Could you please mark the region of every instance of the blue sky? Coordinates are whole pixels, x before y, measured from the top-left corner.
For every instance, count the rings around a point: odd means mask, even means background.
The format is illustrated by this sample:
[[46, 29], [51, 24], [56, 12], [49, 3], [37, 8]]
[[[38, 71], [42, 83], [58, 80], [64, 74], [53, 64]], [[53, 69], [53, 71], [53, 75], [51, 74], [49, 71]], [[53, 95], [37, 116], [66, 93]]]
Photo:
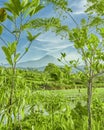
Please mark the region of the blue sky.
[[[41, 58], [45, 56], [46, 55], [51, 55], [57, 58], [60, 57], [60, 52], [66, 52], [67, 54], [67, 58], [71, 59], [69, 60], [80, 58], [80, 57], [75, 49], [74, 49], [73, 45], [74, 44], [69, 41], [65, 39], [63, 40], [61, 40], [60, 36], [56, 36], [55, 34], [50, 31], [39, 36], [33, 43], [28, 53], [22, 58], [21, 62], [31, 60], [36, 60]], [[86, 0], [69, 0], [69, 7], [72, 8], [73, 12], [71, 14], [77, 22], [78, 23], [79, 23], [81, 18], [86, 18], [86, 14], [84, 12], [85, 8], [84, 5], [86, 5]], [[52, 9], [52, 5], [51, 4], [45, 8], [44, 9], [40, 11], [40, 13], [35, 16], [37, 17], [46, 17], [57, 16], [57, 13]], [[23, 52], [25, 47], [29, 44], [28, 43], [25, 38], [25, 33], [21, 36], [21, 40], [22, 44], [19, 46], [18, 50], [21, 52]], [[6, 62], [5, 57], [1, 49], [1, 47], [3, 44], [2, 40], [1, 42], [0, 40], [0, 64], [5, 64]], [[63, 20], [64, 25], [65, 24], [68, 24], [71, 28], [74, 27], [75, 27], [75, 25], [70, 17], [68, 20]], [[5, 32], [3, 34], [4, 39], [6, 39], [8, 41], [12, 41], [12, 39], [11, 35]], [[11, 27], [9, 22], [7, 20], [4, 24], [9, 27]], [[5, 0], [0, 0], [0, 7], [2, 7], [4, 1], [7, 1]]]

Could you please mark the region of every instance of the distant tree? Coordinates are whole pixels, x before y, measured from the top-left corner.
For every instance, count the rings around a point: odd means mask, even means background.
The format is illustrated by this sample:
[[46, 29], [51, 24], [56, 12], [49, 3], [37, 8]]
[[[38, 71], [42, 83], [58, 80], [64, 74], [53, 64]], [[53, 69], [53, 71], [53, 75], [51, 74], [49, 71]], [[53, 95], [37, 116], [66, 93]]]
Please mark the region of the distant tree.
[[49, 63], [45, 68], [44, 72], [45, 72], [49, 73], [51, 78], [53, 79], [51, 80], [57, 81], [61, 80], [61, 75], [62, 77], [60, 68], [56, 65], [52, 63]]

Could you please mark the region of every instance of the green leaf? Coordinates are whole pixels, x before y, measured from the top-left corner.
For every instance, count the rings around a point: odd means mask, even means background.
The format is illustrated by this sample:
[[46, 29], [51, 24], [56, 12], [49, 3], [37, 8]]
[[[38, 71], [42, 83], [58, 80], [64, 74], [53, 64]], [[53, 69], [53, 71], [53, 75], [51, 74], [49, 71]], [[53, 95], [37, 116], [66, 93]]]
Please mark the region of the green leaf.
[[22, 10], [22, 8], [20, 0], [14, 0], [16, 1], [12, 0], [10, 2], [6, 2], [4, 3], [5, 7], [6, 11], [7, 10], [16, 16], [20, 16], [19, 15]]
[[28, 48], [25, 48], [25, 51], [28, 52]]
[[[26, 18], [29, 14], [31, 16], [38, 12], [40, 9], [42, 9], [42, 6], [39, 5], [40, 4], [40, 0], [33, 0], [32, 2], [28, 2], [24, 8], [24, 10], [25, 10], [26, 14], [25, 15]], [[27, 10], [25, 10], [27, 8]], [[39, 8], [39, 7], [41, 7]], [[38, 6], [39, 6], [39, 7]]]
[[29, 15], [31, 16], [35, 14], [35, 9], [36, 8], [32, 7], [31, 8], [29, 11]]
[[86, 20], [84, 19], [85, 18], [81, 19], [81, 24], [84, 25], [86, 24]]
[[10, 53], [7, 47], [3, 46], [2, 45], [2, 49], [6, 56], [6, 57], [10, 57]]
[[15, 63], [18, 59], [20, 55], [20, 53], [16, 54], [16, 56], [14, 57], [14, 61]]
[[61, 55], [64, 59], [66, 57], [66, 53], [61, 53]]
[[17, 16], [17, 11], [16, 11], [14, 6], [8, 3], [4, 3], [5, 7], [5, 9], [14, 15]]
[[22, 5], [24, 7], [28, 4], [29, 0], [22, 0], [21, 6]]
[[71, 8], [68, 8], [67, 11], [69, 12], [73, 12]]
[[19, 15], [19, 13], [20, 13], [22, 9], [20, 0], [14, 0], [16, 1], [12, 0], [11, 1], [15, 8], [15, 11], [17, 11], [17, 15]]
[[61, 26], [60, 23], [61, 25], [59, 18], [55, 18], [54, 17], [50, 18], [37, 18], [31, 21], [30, 20], [32, 27], [36, 29], [37, 28], [41, 28], [45, 30], [46, 31], [48, 31], [51, 27], [51, 29], [55, 29]]
[[100, 34], [103, 38], [104, 36], [104, 28], [100, 28]]
[[90, 26], [97, 26], [104, 23], [104, 21], [100, 18], [102, 17], [96, 16], [98, 17], [93, 18], [90, 23]]
[[21, 25], [20, 29], [23, 30], [30, 28], [31, 28], [31, 23], [25, 23], [27, 24]]
[[9, 47], [11, 55], [14, 54], [15, 50], [16, 52], [17, 41], [12, 42], [14, 43], [9, 44]]
[[29, 5], [25, 7], [24, 8], [24, 12], [25, 10], [24, 17], [25, 18], [29, 15], [31, 15], [29, 14], [33, 11], [34, 7], [31, 7], [30, 9]]
[[61, 59], [59, 58], [56, 59], [60, 62], [61, 62]]
[[7, 18], [11, 21], [13, 22], [14, 19], [13, 16], [7, 15]]
[[40, 5], [37, 7], [36, 6], [35, 13], [37, 13], [38, 12], [46, 6]]
[[39, 33], [33, 36], [33, 40], [34, 40], [42, 33]]
[[0, 27], [0, 35], [1, 35], [3, 31], [3, 27], [1, 25]]
[[40, 0], [32, 0], [32, 6], [36, 7], [39, 6], [40, 2]]
[[13, 65], [11, 55], [10, 51], [8, 47], [3, 46], [2, 49], [5, 55], [7, 60], [10, 65]]
[[12, 58], [10, 57], [6, 57], [7, 60], [10, 65], [13, 65]]
[[6, 20], [7, 16], [6, 10], [4, 8], [0, 8], [0, 22], [2, 22]]
[[[68, 7], [68, 1], [66, 0], [48, 0], [48, 2], [52, 2], [53, 4], [56, 8], [56, 9], [60, 9], [66, 11], [68, 11], [69, 8]], [[70, 10], [69, 11], [73, 11], [71, 10]]]
[[31, 42], [37, 38], [41, 33], [35, 34], [37, 35], [32, 35], [28, 30], [27, 32], [28, 34], [27, 39]]
[[32, 37], [33, 37], [31, 33], [28, 31], [27, 32], [28, 35], [27, 38], [29, 41], [32, 41]]

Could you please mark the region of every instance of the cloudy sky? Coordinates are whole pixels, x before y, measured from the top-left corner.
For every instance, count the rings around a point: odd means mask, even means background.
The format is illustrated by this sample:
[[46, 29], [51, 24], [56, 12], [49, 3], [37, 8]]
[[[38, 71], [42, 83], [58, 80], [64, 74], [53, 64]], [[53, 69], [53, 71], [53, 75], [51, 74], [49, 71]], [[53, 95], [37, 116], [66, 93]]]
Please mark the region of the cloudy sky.
[[[63, 40], [59, 37], [61, 36], [56, 36], [55, 34], [50, 31], [40, 35], [33, 43], [28, 53], [22, 58], [21, 62], [31, 60], [36, 60], [41, 58], [47, 55], [50, 55], [55, 57], [58, 58], [60, 57], [60, 52], [65, 52], [71, 61], [73, 59], [78, 59], [76, 58], [81, 57], [76, 53], [78, 52], [74, 49], [73, 45], [74, 44], [69, 41], [65, 39]], [[69, 7], [74, 11], [71, 14], [77, 22], [78, 23], [80, 22], [81, 18], [86, 18], [86, 14], [84, 13], [86, 2], [86, 0], [69, 0]], [[51, 4], [39, 12], [36, 16], [37, 17], [50, 17], [54, 16], [57, 17], [57, 13], [52, 9], [52, 5]], [[21, 44], [19, 46], [18, 50], [21, 52], [23, 52], [25, 48], [28, 44], [25, 37], [27, 37], [26, 36], [25, 32], [21, 37]], [[6, 62], [5, 57], [1, 49], [1, 46], [3, 46], [3, 43], [0, 39], [0, 64], [5, 64]], [[3, 37], [6, 41], [10, 41], [11, 42], [13, 40], [11, 35], [6, 32], [3, 32], [3, 35], [0, 37]], [[73, 22], [71, 18], [68, 19], [63, 21], [64, 24], [68, 24], [70, 28], [74, 27], [76, 26], [74, 22]], [[7, 27], [11, 28], [10, 22], [6, 21], [4, 23]], [[3, 2], [7, 0], [0, 0], [0, 7], [3, 7]]]

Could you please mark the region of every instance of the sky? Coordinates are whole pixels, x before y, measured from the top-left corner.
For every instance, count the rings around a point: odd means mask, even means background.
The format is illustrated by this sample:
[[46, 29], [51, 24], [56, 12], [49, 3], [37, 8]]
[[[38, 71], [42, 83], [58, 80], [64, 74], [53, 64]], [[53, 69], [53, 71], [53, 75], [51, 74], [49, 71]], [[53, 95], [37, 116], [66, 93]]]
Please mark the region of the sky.
[[[80, 58], [80, 56], [75, 49], [73, 45], [70, 41], [66, 39], [63, 40], [59, 37], [61, 36], [56, 36], [55, 33], [50, 32], [52, 31], [49, 31], [42, 34], [32, 43], [32, 44], [29, 51], [28, 52], [21, 60], [20, 62], [28, 61], [32, 60], [36, 60], [41, 58], [47, 55], [50, 55], [55, 57], [58, 58], [60, 57], [60, 53], [63, 52], [65, 52], [67, 55], [67, 59], [71, 60]], [[85, 18], [87, 17], [85, 13], [84, 13], [86, 2], [86, 0], [69, 0], [69, 7], [74, 11], [71, 14], [77, 22], [78, 23], [80, 22], [81, 18]], [[57, 17], [57, 13], [52, 9], [52, 5], [50, 3], [49, 5], [39, 12], [35, 17], [41, 17], [46, 18], [54, 16]], [[28, 41], [26, 41], [26, 35], [24, 32], [21, 37], [21, 43], [23, 43], [19, 45], [18, 51], [22, 53], [27, 45], [28, 45]], [[3, 46], [4, 45], [2, 41], [0, 39], [0, 64], [4, 64], [7, 63], [5, 57], [1, 48], [1, 46]], [[73, 22], [71, 18], [70, 18], [66, 20], [61, 21], [63, 22], [63, 23], [68, 25], [71, 29], [72, 28], [76, 26], [74, 22]], [[12, 42], [12, 36], [6, 32], [3, 32], [3, 35], [0, 37], [2, 37], [8, 41]], [[7, 27], [12, 28], [12, 27], [8, 21], [5, 21], [4, 23]], [[3, 2], [7, 1], [5, 0], [0, 0], [0, 7], [3, 7]]]

